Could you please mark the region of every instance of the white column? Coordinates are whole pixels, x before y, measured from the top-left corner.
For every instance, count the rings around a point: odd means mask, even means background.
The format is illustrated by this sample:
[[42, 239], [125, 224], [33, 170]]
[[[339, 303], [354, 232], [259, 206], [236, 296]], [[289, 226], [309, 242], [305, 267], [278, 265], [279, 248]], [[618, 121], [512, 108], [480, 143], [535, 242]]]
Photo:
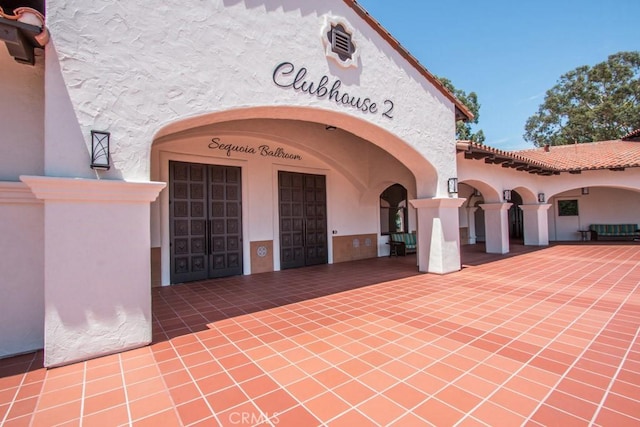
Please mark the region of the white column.
[[494, 203], [492, 204], [481, 204], [480, 207], [484, 210], [485, 214], [486, 253], [490, 253], [505, 254], [509, 252], [508, 212], [509, 208], [513, 205], [510, 203]]
[[477, 238], [476, 234], [475, 213], [478, 208], [476, 207], [468, 207], [467, 210], [468, 235], [468, 244], [476, 244], [476, 240]]
[[152, 182], [138, 183], [120, 181], [28, 176], [20, 176], [21, 180], [27, 184], [38, 199], [44, 200], [44, 343], [45, 367], [57, 366], [145, 345], [151, 341], [152, 331], [150, 280], [150, 202], [155, 199], [165, 184]]
[[458, 209], [464, 202], [465, 198], [447, 198], [437, 199], [419, 199], [410, 201], [413, 207], [417, 209], [418, 230], [418, 248], [417, 252], [419, 271], [442, 274], [460, 270], [461, 266], [460, 252], [459, 221]]
[[549, 204], [535, 204], [533, 205], [519, 205], [520, 209], [523, 211], [524, 233], [524, 244], [534, 246], [547, 246], [549, 243], [548, 220], [547, 210], [552, 206]]

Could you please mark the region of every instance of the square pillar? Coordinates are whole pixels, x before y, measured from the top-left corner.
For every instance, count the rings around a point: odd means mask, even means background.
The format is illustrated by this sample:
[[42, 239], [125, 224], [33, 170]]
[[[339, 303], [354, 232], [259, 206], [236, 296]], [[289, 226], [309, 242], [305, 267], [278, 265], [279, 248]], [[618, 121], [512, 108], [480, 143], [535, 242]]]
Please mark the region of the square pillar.
[[524, 233], [524, 245], [539, 246], [547, 246], [549, 243], [548, 220], [547, 210], [552, 206], [549, 204], [536, 204], [534, 205], [519, 205], [520, 209], [523, 211]]
[[21, 180], [28, 185], [37, 198], [44, 200], [44, 364], [49, 368], [141, 346], [151, 343], [152, 331], [150, 276], [150, 204], [166, 184], [153, 182], [139, 183], [119, 181], [27, 176], [20, 176]]
[[475, 212], [477, 211], [478, 207], [467, 207], [468, 237], [467, 244], [476, 244], [477, 237], [476, 233]]
[[410, 200], [411, 205], [417, 209], [418, 230], [417, 254], [419, 271], [440, 274], [450, 273], [461, 269], [459, 223], [459, 215], [458, 210], [466, 199], [462, 198], [435, 198], [427, 199]]
[[480, 206], [485, 212], [486, 253], [505, 254], [509, 252], [508, 212], [512, 204], [510, 203], [494, 203], [492, 204], [481, 204]]

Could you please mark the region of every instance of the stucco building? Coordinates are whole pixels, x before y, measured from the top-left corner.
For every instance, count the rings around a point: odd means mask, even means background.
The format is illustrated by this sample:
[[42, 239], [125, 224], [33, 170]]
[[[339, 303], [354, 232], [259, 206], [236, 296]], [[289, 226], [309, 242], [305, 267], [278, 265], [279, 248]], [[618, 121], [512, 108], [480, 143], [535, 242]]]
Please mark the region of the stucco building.
[[[182, 3], [67, 1], [49, 0], [45, 11], [42, 2], [4, 2], [0, 24], [6, 49], [0, 49], [0, 119], [2, 134], [0, 165], [0, 294], [0, 357], [45, 348], [45, 365], [54, 366], [147, 344], [151, 339], [151, 287], [222, 276], [248, 274], [389, 255], [389, 232], [416, 232], [418, 271], [445, 274], [460, 269], [460, 245], [484, 241], [488, 252], [507, 253], [510, 238], [522, 238], [525, 244], [546, 245], [552, 240], [580, 240], [579, 230], [595, 222], [640, 223], [640, 152], [634, 140], [596, 143], [593, 147], [629, 154], [595, 165], [593, 151], [576, 163], [561, 163], [588, 146], [543, 149], [511, 153], [455, 139], [455, 119], [470, 119], [471, 113], [354, 0], [322, 2], [216, 1]], [[559, 215], [556, 201], [571, 200], [580, 208], [575, 215]]]

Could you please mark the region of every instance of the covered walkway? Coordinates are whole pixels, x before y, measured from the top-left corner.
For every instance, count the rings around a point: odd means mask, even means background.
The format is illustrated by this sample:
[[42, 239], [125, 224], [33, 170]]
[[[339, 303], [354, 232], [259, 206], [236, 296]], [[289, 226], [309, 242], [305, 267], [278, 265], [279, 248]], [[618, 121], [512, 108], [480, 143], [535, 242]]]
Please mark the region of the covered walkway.
[[155, 343], [147, 347], [50, 370], [42, 369], [42, 355], [37, 353], [0, 361], [0, 424], [5, 425], [208, 425], [340, 426], [391, 425], [638, 425], [640, 421], [640, 244], [560, 245], [544, 248], [513, 247], [508, 256], [488, 255], [473, 247], [465, 248], [462, 271], [443, 276], [416, 274], [415, 258], [385, 258], [225, 279], [153, 290]]

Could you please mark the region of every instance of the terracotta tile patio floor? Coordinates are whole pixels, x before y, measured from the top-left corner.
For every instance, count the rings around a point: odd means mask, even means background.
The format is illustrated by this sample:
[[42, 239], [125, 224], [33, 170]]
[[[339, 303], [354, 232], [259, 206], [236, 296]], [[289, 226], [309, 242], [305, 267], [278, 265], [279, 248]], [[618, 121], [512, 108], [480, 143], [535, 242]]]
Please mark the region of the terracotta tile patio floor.
[[407, 426], [594, 425], [611, 426], [640, 425], [640, 244], [559, 245], [537, 250], [514, 246], [510, 256], [486, 255], [477, 247], [464, 249], [462, 271], [443, 276], [416, 274], [415, 257], [385, 258], [216, 280], [153, 290], [154, 342], [151, 346], [53, 369], [42, 369], [42, 352], [0, 360], [0, 426], [113, 426], [124, 425], [159, 426], [196, 425], [353, 426], [384, 425]]

